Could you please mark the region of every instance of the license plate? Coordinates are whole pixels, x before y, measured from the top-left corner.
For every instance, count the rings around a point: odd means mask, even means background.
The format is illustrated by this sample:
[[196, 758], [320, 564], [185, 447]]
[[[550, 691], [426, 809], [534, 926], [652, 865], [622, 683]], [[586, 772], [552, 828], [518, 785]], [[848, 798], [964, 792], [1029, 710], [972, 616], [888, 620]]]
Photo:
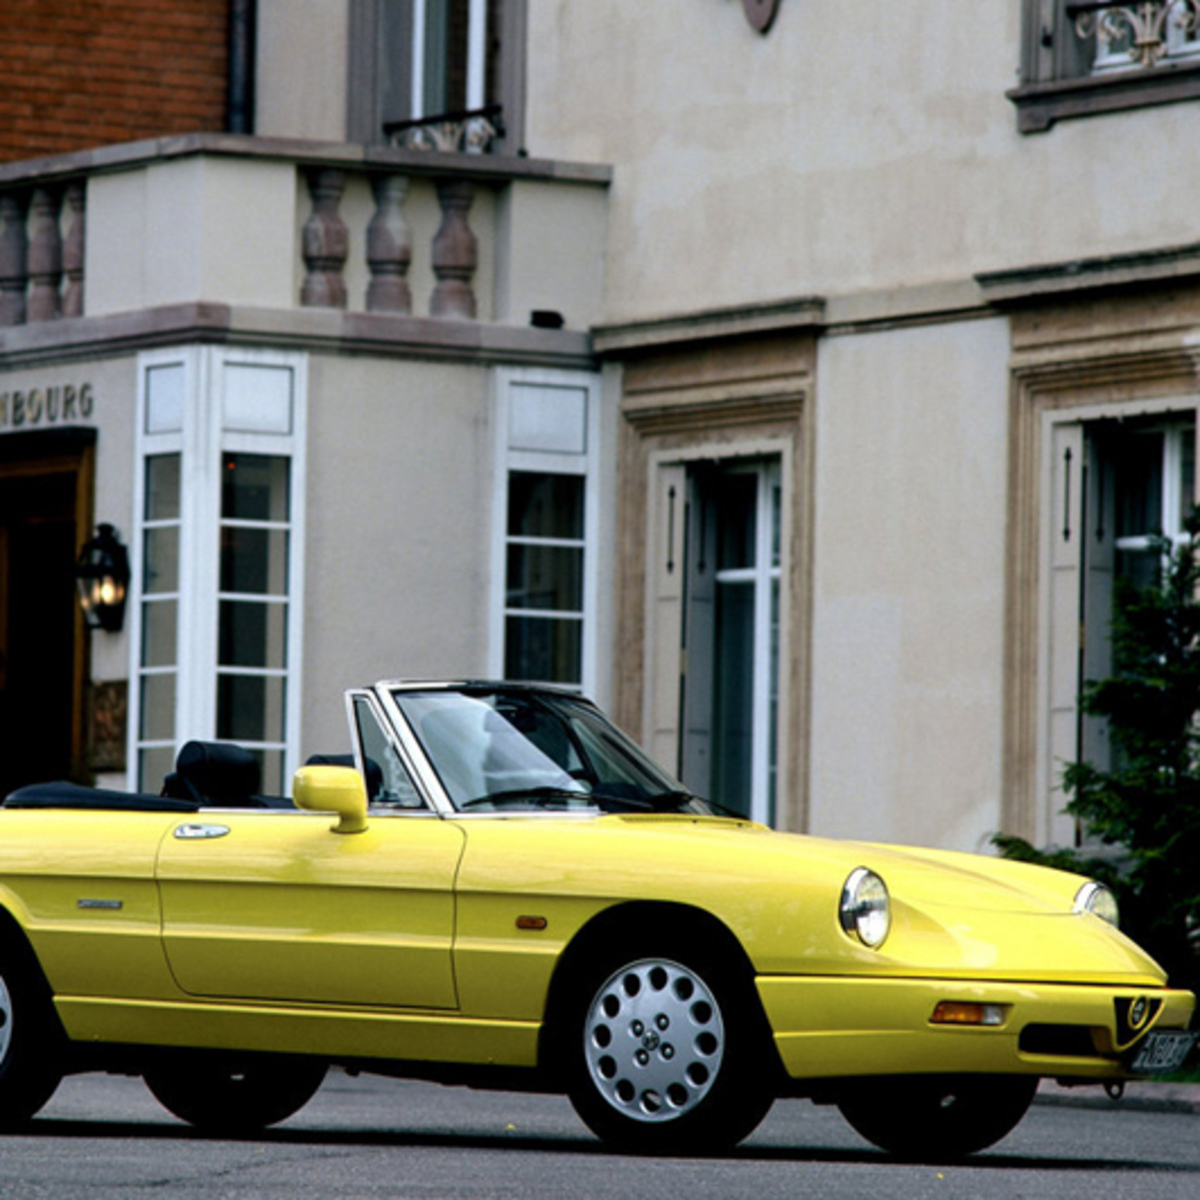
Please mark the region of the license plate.
[[1150, 1032], [1138, 1047], [1130, 1065], [1130, 1071], [1140, 1074], [1169, 1074], [1181, 1068], [1191, 1052], [1197, 1040], [1197, 1033], [1183, 1031], [1165, 1030]]

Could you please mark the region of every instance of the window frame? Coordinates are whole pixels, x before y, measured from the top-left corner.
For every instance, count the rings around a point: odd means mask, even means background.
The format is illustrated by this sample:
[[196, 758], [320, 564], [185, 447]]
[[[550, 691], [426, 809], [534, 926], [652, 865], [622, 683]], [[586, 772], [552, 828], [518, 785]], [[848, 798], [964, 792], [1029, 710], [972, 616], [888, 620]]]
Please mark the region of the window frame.
[[[513, 543], [508, 531], [510, 475], [517, 473], [576, 475], [584, 479], [583, 557], [580, 683], [567, 685], [589, 697], [596, 695], [599, 574], [598, 554], [601, 519], [599, 490], [601, 423], [600, 376], [590, 372], [536, 368], [496, 368], [493, 377], [496, 469], [494, 475], [488, 668], [492, 678], [505, 679], [507, 618], [530, 610], [510, 609], [507, 603], [508, 550]], [[513, 448], [509, 439], [512, 387], [521, 385], [584, 391], [586, 408], [584, 420], [585, 449], [581, 453]]]
[[[1062, 542], [1065, 506], [1055, 443], [1055, 432], [1076, 429], [1080, 448], [1087, 424], [1125, 417], [1196, 418], [1200, 413], [1196, 358], [1185, 345], [1160, 340], [1148, 342], [1122, 335], [1109, 342], [1103, 353], [1093, 345], [1062, 345], [1055, 354], [1033, 341], [1027, 347], [1015, 340], [1009, 427], [1009, 514], [1006, 574], [1003, 745], [1002, 829], [1038, 844], [1072, 844], [1076, 838], [1072, 821], [1060, 815], [1067, 798], [1057, 786], [1062, 764], [1055, 761], [1051, 723], [1074, 727], [1078, 693], [1078, 624], [1073, 648], [1060, 632], [1056, 661], [1053, 625], [1055, 555]], [[1070, 583], [1058, 599], [1078, 616], [1078, 600], [1070, 595]], [[1075, 469], [1071, 487], [1078, 489], [1080, 473]]]
[[1018, 131], [1024, 134], [1046, 131], [1059, 120], [1091, 116], [1200, 98], [1200, 61], [1196, 58], [1167, 59], [1148, 69], [1131, 65], [1129, 70], [1094, 70], [1093, 58], [1075, 36], [1067, 9], [1074, 0], [1024, 0], [1020, 84], [1005, 94], [1016, 107]]
[[[383, 131], [387, 74], [384, 56], [382, 0], [350, 0], [346, 100], [348, 141], [366, 144], [386, 144], [390, 141]], [[499, 31], [500, 52], [497, 64], [494, 102], [502, 107], [502, 129], [489, 145], [490, 153], [515, 154], [524, 146], [527, 18], [527, 0], [500, 0]], [[402, 90], [411, 97], [416, 86], [411, 62], [399, 70], [398, 79]], [[488, 46], [482, 45], [484, 100], [485, 104]], [[409, 0], [406, 9], [409, 21], [413, 22], [413, 2]], [[471, 0], [482, 4], [486, 14], [486, 0]]]
[[[222, 461], [227, 452], [283, 457], [289, 459], [289, 493], [286, 646], [285, 668], [275, 674], [284, 678], [284, 713], [282, 740], [238, 741], [248, 748], [283, 752], [282, 789], [299, 765], [302, 698], [304, 546], [305, 542], [307, 354], [253, 349], [187, 346], [144, 352], [137, 357], [137, 401], [131, 561], [128, 758], [132, 787], [157, 787], [159, 781], [141, 778], [141, 751], [152, 743], [161, 748], [172, 742], [175, 754], [186, 740], [233, 740], [217, 738], [217, 695], [222, 666], [219, 661], [220, 571]], [[141, 739], [142, 605], [146, 596], [144, 551], [146, 462], [151, 456], [173, 453], [180, 455], [179, 566], [174, 672], [176, 676], [172, 739]], [[265, 432], [225, 427], [223, 373], [229, 364], [290, 370], [290, 432]], [[151, 370], [174, 366], [183, 370], [182, 404], [176, 427], [152, 432], [148, 427], [150, 398], [147, 383]]]

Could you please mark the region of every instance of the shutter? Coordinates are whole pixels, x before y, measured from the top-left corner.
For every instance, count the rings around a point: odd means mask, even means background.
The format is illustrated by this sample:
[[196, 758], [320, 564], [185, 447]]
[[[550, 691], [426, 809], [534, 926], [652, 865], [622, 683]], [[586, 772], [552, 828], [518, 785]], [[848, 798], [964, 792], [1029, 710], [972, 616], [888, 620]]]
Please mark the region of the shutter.
[[647, 647], [647, 748], [654, 759], [670, 770], [680, 770], [681, 693], [683, 670], [683, 618], [687, 501], [687, 473], [683, 464], [659, 465], [654, 473], [651, 513]]
[[1083, 575], [1085, 459], [1083, 425], [1076, 423], [1054, 425], [1051, 449], [1049, 532], [1049, 593], [1048, 654], [1049, 707], [1042, 791], [1047, 801], [1043, 838], [1056, 845], [1075, 845], [1075, 821], [1061, 812], [1068, 798], [1060, 786], [1063, 766], [1078, 759], [1080, 740], [1078, 699], [1081, 657], [1081, 594]]

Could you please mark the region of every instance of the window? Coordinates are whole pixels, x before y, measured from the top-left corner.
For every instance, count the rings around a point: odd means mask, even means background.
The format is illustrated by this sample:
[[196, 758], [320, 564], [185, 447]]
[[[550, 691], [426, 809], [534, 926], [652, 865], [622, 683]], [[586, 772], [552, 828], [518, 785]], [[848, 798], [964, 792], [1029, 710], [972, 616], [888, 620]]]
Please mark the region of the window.
[[1041, 132], [1058, 120], [1200, 97], [1200, 0], [1136, 0], [1096, 2], [1089, 0], [1025, 0], [1021, 85], [1007, 94], [1018, 108], [1018, 128], [1023, 132]]
[[1079, 837], [1072, 821], [1060, 812], [1067, 799], [1058, 784], [1067, 762], [1085, 760], [1104, 768], [1111, 764], [1106, 722], [1083, 714], [1078, 701], [1084, 683], [1108, 676], [1114, 668], [1110, 634], [1116, 581], [1124, 577], [1140, 585], [1153, 581], [1160, 565], [1152, 538], [1159, 533], [1177, 541], [1195, 496], [1195, 410], [1055, 422], [1052, 432], [1049, 568], [1050, 592], [1046, 609], [1050, 697], [1045, 787], [1051, 799], [1046, 841], [1071, 845]]
[[498, 379], [497, 423], [500, 437], [494, 572], [493, 672], [507, 679], [568, 685], [590, 693], [594, 686], [595, 535], [596, 513], [595, 455], [598, 402], [594, 377], [560, 372], [500, 372]]
[[366, 782], [369, 804], [374, 808], [411, 810], [424, 808], [424, 804], [384, 725], [373, 700], [367, 692], [355, 692], [350, 695], [359, 754], [358, 764]]
[[349, 114], [350, 140], [369, 142], [387, 140], [383, 126], [453, 114], [494, 110], [488, 118], [499, 133], [493, 145], [513, 151], [520, 145], [523, 101], [521, 82], [523, 73], [525, 0], [352, 0]]
[[765, 823], [775, 822], [778, 764], [781, 473], [778, 459], [693, 464], [687, 469], [682, 655], [684, 665], [681, 758], [681, 778], [695, 793]]
[[303, 357], [263, 352], [193, 348], [142, 355], [139, 402], [139, 469], [135, 501], [138, 524], [133, 572], [136, 595], [131, 643], [134, 648], [131, 736], [137, 788], [156, 791], [181, 744], [189, 739], [235, 741], [252, 751], [261, 763], [263, 792], [283, 794], [295, 767], [299, 728], [305, 362]]

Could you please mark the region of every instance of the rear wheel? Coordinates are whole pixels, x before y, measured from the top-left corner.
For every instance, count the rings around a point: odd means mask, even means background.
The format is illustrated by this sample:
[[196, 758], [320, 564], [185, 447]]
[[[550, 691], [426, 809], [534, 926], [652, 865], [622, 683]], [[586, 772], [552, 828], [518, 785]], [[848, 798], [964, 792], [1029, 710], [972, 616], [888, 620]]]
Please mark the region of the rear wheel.
[[1038, 1084], [1036, 1076], [975, 1076], [901, 1077], [866, 1080], [855, 1084], [838, 1102], [843, 1116], [862, 1136], [884, 1150], [906, 1159], [939, 1160], [959, 1158], [989, 1147], [1011, 1132], [1029, 1109]]
[[579, 981], [569, 1022], [569, 1095], [582, 1120], [606, 1143], [623, 1150], [658, 1153], [712, 1153], [735, 1146], [757, 1126], [775, 1099], [761, 1013], [745, 974], [727, 964], [718, 965], [694, 948], [655, 950], [649, 946], [610, 957]]
[[40, 976], [32, 966], [20, 960], [26, 956], [15, 951], [10, 944], [0, 945], [0, 1128], [11, 1128], [23, 1124], [39, 1111], [52, 1096], [62, 1078], [63, 1035], [56, 1018], [48, 992]]
[[301, 1109], [319, 1089], [326, 1073], [326, 1064], [316, 1060], [265, 1055], [230, 1056], [192, 1053], [167, 1056], [143, 1073], [146, 1084], [157, 1100], [175, 1116], [206, 1131], [235, 1134], [255, 1132], [286, 1119]]

